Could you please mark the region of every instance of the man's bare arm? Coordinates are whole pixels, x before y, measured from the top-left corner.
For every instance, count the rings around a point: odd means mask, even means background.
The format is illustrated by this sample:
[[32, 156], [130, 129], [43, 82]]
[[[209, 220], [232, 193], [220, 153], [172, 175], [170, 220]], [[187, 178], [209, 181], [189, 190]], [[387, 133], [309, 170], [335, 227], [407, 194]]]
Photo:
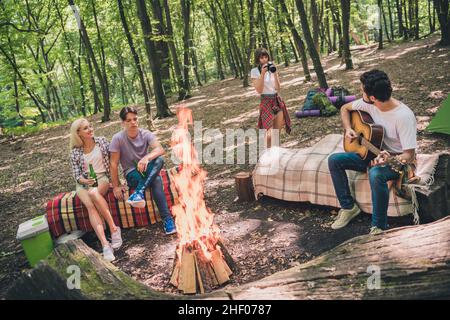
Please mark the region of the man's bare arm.
[[111, 152], [111, 160], [110, 158], [111, 165], [110, 163], [111, 169], [111, 180], [113, 187], [113, 191], [116, 198], [120, 200], [123, 198], [122, 189], [120, 185], [118, 170], [120, 156], [120, 152]]

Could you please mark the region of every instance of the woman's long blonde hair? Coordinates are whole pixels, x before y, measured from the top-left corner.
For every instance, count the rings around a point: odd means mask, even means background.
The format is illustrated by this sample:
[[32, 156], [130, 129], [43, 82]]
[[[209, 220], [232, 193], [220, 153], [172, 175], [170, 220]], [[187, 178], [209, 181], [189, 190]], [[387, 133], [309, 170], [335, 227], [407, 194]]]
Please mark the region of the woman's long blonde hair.
[[83, 146], [83, 142], [81, 138], [78, 133], [79, 130], [83, 122], [88, 121], [84, 118], [82, 118], [75, 120], [72, 124], [70, 130], [70, 151], [74, 148], [78, 148]]

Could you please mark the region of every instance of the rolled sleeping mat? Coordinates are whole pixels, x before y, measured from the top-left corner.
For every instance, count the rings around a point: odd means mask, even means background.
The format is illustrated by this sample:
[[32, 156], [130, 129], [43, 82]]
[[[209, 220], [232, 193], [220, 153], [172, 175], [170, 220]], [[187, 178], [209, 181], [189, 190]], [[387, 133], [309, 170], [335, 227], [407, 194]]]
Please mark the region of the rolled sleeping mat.
[[[341, 102], [341, 106], [342, 105], [346, 103], [352, 102], [352, 101], [356, 100], [356, 96], [352, 95], [353, 96], [343, 96], [345, 97], [335, 96], [328, 97], [331, 103], [336, 106], [336, 105], [338, 101]], [[343, 100], [344, 101], [340, 101], [338, 100], [342, 98]]]
[[325, 94], [329, 97], [333, 95], [333, 89], [332, 88], [328, 88], [325, 92]]
[[295, 116], [298, 118], [300, 118], [312, 116], [321, 116], [321, 111], [319, 110], [300, 110], [295, 112]]

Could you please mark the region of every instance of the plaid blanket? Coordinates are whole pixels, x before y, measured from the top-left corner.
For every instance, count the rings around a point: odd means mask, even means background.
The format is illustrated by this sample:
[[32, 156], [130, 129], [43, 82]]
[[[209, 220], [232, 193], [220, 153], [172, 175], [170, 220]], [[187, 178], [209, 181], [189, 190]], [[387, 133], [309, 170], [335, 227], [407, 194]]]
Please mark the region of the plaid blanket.
[[[76, 196], [76, 192], [72, 191], [59, 194], [47, 203], [47, 219], [51, 234], [55, 237], [76, 230], [91, 231], [93, 230], [89, 220], [89, 216], [86, 207], [82, 204], [80, 199]], [[126, 192], [124, 196], [124, 200], [116, 200], [111, 188], [106, 195], [106, 199], [113, 219], [116, 224], [123, 228], [141, 227], [161, 221], [157, 207], [152, 197], [150, 190], [147, 189], [145, 194], [146, 204], [146, 208], [134, 208], [127, 204], [126, 200], [133, 191]], [[170, 211], [173, 205], [178, 204], [178, 194], [172, 179], [173, 176], [178, 170], [177, 166], [169, 170], [162, 169], [159, 174], [162, 178], [164, 190]]]
[[[264, 152], [254, 170], [252, 178], [256, 197], [263, 195], [289, 201], [309, 202], [315, 204], [336, 207], [341, 207], [336, 196], [328, 166], [328, 158], [330, 154], [344, 151], [343, 146], [342, 135], [332, 134], [325, 137], [312, 147], [301, 149], [292, 149], [278, 148], [274, 150], [269, 149]], [[367, 213], [372, 213], [372, 206], [370, 186], [367, 173], [347, 170], [351, 193], [361, 210]], [[394, 194], [392, 186], [390, 186], [390, 194], [388, 210], [388, 216], [402, 216], [413, 212], [411, 201], [399, 197]]]

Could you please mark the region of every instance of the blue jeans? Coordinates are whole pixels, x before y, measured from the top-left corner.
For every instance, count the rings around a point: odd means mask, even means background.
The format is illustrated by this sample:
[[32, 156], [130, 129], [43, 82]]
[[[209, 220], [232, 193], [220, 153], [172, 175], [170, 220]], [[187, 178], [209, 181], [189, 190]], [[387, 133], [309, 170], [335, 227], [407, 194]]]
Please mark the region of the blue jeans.
[[135, 189], [135, 192], [143, 192], [150, 187], [152, 192], [152, 195], [160, 212], [162, 220], [165, 220], [172, 217], [171, 216], [166, 199], [163, 187], [162, 180], [159, 173], [164, 164], [164, 159], [160, 155], [160, 157], [154, 159], [148, 163], [146, 172], [144, 177], [135, 169], [126, 175], [126, 179], [129, 187]]
[[[345, 170], [352, 170], [362, 172], [366, 172], [370, 162], [369, 160], [362, 160], [358, 154], [354, 153], [335, 153], [330, 156], [328, 160], [328, 164], [336, 194], [340, 204], [343, 209], [351, 209], [354, 205], [354, 200], [351, 194]], [[369, 169], [369, 180], [371, 189], [372, 205], [372, 225], [385, 230], [387, 227], [387, 212], [389, 201], [389, 191], [387, 181], [396, 179], [400, 176], [388, 167], [384, 166], [377, 166]]]

